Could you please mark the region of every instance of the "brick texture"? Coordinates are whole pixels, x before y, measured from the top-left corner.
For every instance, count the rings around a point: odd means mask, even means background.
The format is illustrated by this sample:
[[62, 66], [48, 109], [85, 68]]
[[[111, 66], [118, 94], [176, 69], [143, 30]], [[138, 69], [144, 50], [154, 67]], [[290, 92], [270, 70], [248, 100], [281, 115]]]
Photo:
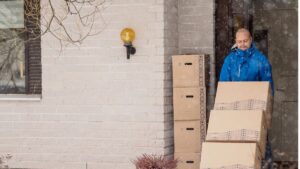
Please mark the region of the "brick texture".
[[[0, 101], [0, 155], [9, 153], [13, 156], [8, 162], [9, 166], [13, 168], [70, 169], [133, 169], [132, 160], [144, 153], [153, 154], [163, 154], [171, 157], [174, 151], [173, 146], [173, 122], [171, 56], [177, 54], [188, 52], [203, 52], [213, 55], [213, 2], [208, 0], [193, 0], [189, 1], [177, 0], [152, 0], [146, 1], [132, 0], [128, 1], [120, 0], [108, 0], [102, 13], [102, 18], [97, 19], [97, 26], [103, 31], [98, 35], [89, 37], [79, 46], [72, 45], [64, 46], [62, 52], [58, 42], [48, 34], [41, 38], [42, 48], [42, 99], [38, 101]], [[126, 27], [132, 27], [136, 33], [136, 38], [133, 44], [137, 49], [136, 54], [131, 56], [130, 60], [126, 60], [126, 51], [119, 36], [121, 30]], [[70, 22], [69, 26], [75, 26], [75, 22]]]
[[211, 110], [214, 104], [215, 90], [216, 85], [215, 82], [215, 67], [214, 44], [214, 15], [215, 5], [214, 1], [208, 0], [178, 0], [178, 15], [179, 17], [178, 22], [179, 44], [179, 54], [210, 54], [210, 83], [207, 90], [207, 111]]

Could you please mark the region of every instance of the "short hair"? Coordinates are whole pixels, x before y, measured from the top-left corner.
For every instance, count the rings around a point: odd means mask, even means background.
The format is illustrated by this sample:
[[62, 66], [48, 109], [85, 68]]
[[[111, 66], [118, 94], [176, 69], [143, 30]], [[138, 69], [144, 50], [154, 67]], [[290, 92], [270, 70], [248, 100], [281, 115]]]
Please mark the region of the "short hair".
[[237, 30], [235, 36], [239, 33], [246, 33], [250, 36], [248, 37], [251, 37], [250, 31], [248, 29], [244, 28], [241, 28]]

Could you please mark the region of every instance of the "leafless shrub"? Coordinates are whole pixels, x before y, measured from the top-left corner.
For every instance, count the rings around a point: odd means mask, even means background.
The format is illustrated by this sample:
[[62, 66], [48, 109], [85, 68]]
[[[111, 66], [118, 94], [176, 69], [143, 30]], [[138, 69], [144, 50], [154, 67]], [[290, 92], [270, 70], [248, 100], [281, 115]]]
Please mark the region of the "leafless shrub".
[[177, 160], [171, 159], [169, 159], [161, 155], [152, 155], [144, 154], [133, 161], [134, 165], [135, 163], [136, 169], [175, 169], [177, 166]]

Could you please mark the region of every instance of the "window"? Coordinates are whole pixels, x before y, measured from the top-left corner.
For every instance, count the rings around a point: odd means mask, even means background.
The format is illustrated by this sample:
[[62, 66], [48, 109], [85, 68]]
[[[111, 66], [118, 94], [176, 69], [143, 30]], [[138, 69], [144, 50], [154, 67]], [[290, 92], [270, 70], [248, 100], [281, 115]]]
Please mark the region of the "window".
[[39, 4], [39, 0], [0, 0], [0, 94], [41, 94], [41, 52], [39, 20], [39, 9], [35, 11], [35, 15], [28, 15], [28, 13], [32, 13], [30, 6], [26, 5], [26, 1], [32, 1]]

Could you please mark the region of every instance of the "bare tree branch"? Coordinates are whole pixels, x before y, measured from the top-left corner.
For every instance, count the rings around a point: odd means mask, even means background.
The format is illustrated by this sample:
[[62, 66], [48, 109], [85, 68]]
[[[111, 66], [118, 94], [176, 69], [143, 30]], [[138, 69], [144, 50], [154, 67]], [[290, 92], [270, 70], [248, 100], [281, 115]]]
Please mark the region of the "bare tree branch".
[[[110, 0], [29, 0], [24, 0], [24, 16], [25, 24], [23, 28], [11, 28], [8, 24], [5, 29], [0, 28], [0, 92], [6, 88], [15, 88], [12, 90], [19, 90], [18, 86], [23, 75], [22, 74], [25, 61], [25, 46], [47, 34], [48, 34], [55, 38], [59, 42], [61, 51], [62, 51], [64, 46], [71, 44], [72, 45], [79, 45], [87, 38], [99, 34], [105, 27], [105, 23], [101, 13], [104, 9], [105, 3]], [[0, 12], [0, 16], [5, 16], [9, 17], [6, 12]], [[15, 9], [7, 9], [11, 11]]]

